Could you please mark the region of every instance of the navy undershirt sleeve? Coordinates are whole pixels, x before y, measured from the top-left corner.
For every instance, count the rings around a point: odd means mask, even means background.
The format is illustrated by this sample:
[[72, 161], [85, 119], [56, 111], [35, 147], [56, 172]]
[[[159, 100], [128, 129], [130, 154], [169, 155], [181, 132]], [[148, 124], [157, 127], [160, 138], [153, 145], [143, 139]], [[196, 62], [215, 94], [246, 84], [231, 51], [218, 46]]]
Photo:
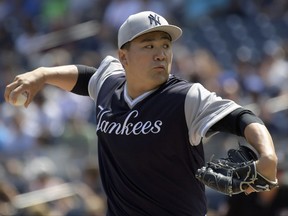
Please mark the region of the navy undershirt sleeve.
[[88, 88], [89, 81], [92, 76], [96, 71], [97, 70], [96, 68], [83, 65], [74, 65], [77, 67], [78, 71], [78, 77], [77, 81], [75, 85], [71, 91], [72, 92], [79, 95], [87, 96], [89, 95]]
[[263, 121], [258, 117], [251, 111], [243, 108], [238, 108], [213, 125], [211, 128], [212, 131], [226, 132], [234, 134], [240, 136], [244, 137], [244, 131], [247, 125], [251, 124], [252, 123], [259, 123], [263, 125], [264, 125]]

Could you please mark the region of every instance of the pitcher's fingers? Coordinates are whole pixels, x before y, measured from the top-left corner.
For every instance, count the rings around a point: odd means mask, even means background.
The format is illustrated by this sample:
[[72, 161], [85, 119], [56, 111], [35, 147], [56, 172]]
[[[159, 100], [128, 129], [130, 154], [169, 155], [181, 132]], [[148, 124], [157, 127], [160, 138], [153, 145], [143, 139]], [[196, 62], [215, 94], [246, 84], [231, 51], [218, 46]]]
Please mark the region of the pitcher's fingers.
[[32, 93], [27, 92], [27, 99], [24, 105], [25, 108], [27, 108], [33, 99], [35, 95], [33, 94], [32, 96]]
[[9, 102], [9, 96], [12, 90], [13, 91], [17, 86], [18, 85], [14, 82], [13, 82], [9, 84], [8, 84], [5, 89], [4, 96], [6, 102]]
[[4, 99], [5, 97], [6, 102], [13, 101], [15, 101], [18, 94], [19, 94], [24, 91], [23, 87], [21, 84], [19, 87], [19, 84], [15, 82], [12, 83], [6, 86], [4, 94]]
[[249, 187], [245, 190], [245, 194], [248, 195], [253, 192], [255, 192], [253, 188]]

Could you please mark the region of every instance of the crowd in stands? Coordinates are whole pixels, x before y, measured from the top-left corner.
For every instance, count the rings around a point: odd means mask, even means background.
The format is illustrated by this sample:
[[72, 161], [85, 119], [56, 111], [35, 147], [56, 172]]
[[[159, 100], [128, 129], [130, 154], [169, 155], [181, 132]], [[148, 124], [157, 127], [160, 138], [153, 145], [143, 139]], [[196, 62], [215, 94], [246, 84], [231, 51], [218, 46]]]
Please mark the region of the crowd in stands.
[[[105, 197], [99, 177], [97, 158], [97, 139], [95, 131], [95, 123], [94, 102], [88, 97], [78, 96], [47, 86], [36, 97], [28, 108], [12, 106], [4, 101], [3, 96], [6, 84], [12, 81], [16, 75], [43, 66], [51, 66], [71, 64], [83, 64], [97, 67], [102, 58], [108, 54], [116, 56], [117, 42], [117, 31], [120, 25], [130, 14], [145, 10], [155, 11], [183, 29], [183, 37], [174, 44], [173, 73], [193, 82], [200, 82], [208, 89], [225, 98], [230, 98], [253, 111], [261, 117], [272, 134], [279, 157], [279, 176], [280, 186], [277, 190], [260, 195], [227, 197], [207, 189], [209, 212], [208, 216], [255, 215], [283, 216], [288, 214], [287, 172], [288, 168], [288, 148], [287, 144], [288, 130], [288, 1], [282, 0], [160, 0], [0, 0], [0, 180], [0, 215], [31, 216], [76, 216], [80, 215], [105, 216]], [[207, 161], [212, 156], [223, 156], [231, 146], [238, 143], [238, 138], [220, 134], [205, 143]], [[49, 187], [54, 187], [53, 193], [45, 190]], [[41, 193], [32, 193], [40, 189]], [[244, 212], [245, 207], [249, 212]]]

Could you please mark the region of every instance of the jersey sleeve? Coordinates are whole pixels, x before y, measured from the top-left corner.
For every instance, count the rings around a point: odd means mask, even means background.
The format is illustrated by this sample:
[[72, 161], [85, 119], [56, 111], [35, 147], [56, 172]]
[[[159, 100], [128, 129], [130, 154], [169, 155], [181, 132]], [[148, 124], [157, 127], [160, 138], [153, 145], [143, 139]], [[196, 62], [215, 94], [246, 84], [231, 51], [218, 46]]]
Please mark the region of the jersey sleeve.
[[241, 106], [230, 100], [224, 99], [218, 96], [214, 93], [207, 90], [199, 83], [196, 83], [191, 86], [186, 96], [185, 103], [185, 115], [188, 129], [189, 133], [189, 137], [191, 145], [198, 145], [203, 137], [207, 137], [211, 136], [215, 133], [208, 133], [208, 130], [217, 122], [228, 114]]
[[89, 82], [88, 87], [89, 96], [90, 96], [96, 103], [98, 94], [105, 80], [110, 76], [118, 74], [125, 74], [124, 69], [122, 65], [119, 60], [111, 56], [107, 56], [101, 63], [99, 67], [92, 77], [91, 78]]

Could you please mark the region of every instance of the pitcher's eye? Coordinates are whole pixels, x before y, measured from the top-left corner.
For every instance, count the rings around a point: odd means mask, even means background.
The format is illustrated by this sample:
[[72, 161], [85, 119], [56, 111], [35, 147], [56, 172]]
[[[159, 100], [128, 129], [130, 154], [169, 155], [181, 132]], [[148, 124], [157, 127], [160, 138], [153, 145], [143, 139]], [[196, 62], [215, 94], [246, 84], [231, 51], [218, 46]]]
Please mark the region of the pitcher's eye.
[[168, 44], [164, 44], [163, 48], [164, 47], [166, 49], [167, 49], [171, 46]]
[[146, 47], [144, 48], [151, 49], [155, 46], [151, 45], [147, 45], [148, 46], [144, 46]]

